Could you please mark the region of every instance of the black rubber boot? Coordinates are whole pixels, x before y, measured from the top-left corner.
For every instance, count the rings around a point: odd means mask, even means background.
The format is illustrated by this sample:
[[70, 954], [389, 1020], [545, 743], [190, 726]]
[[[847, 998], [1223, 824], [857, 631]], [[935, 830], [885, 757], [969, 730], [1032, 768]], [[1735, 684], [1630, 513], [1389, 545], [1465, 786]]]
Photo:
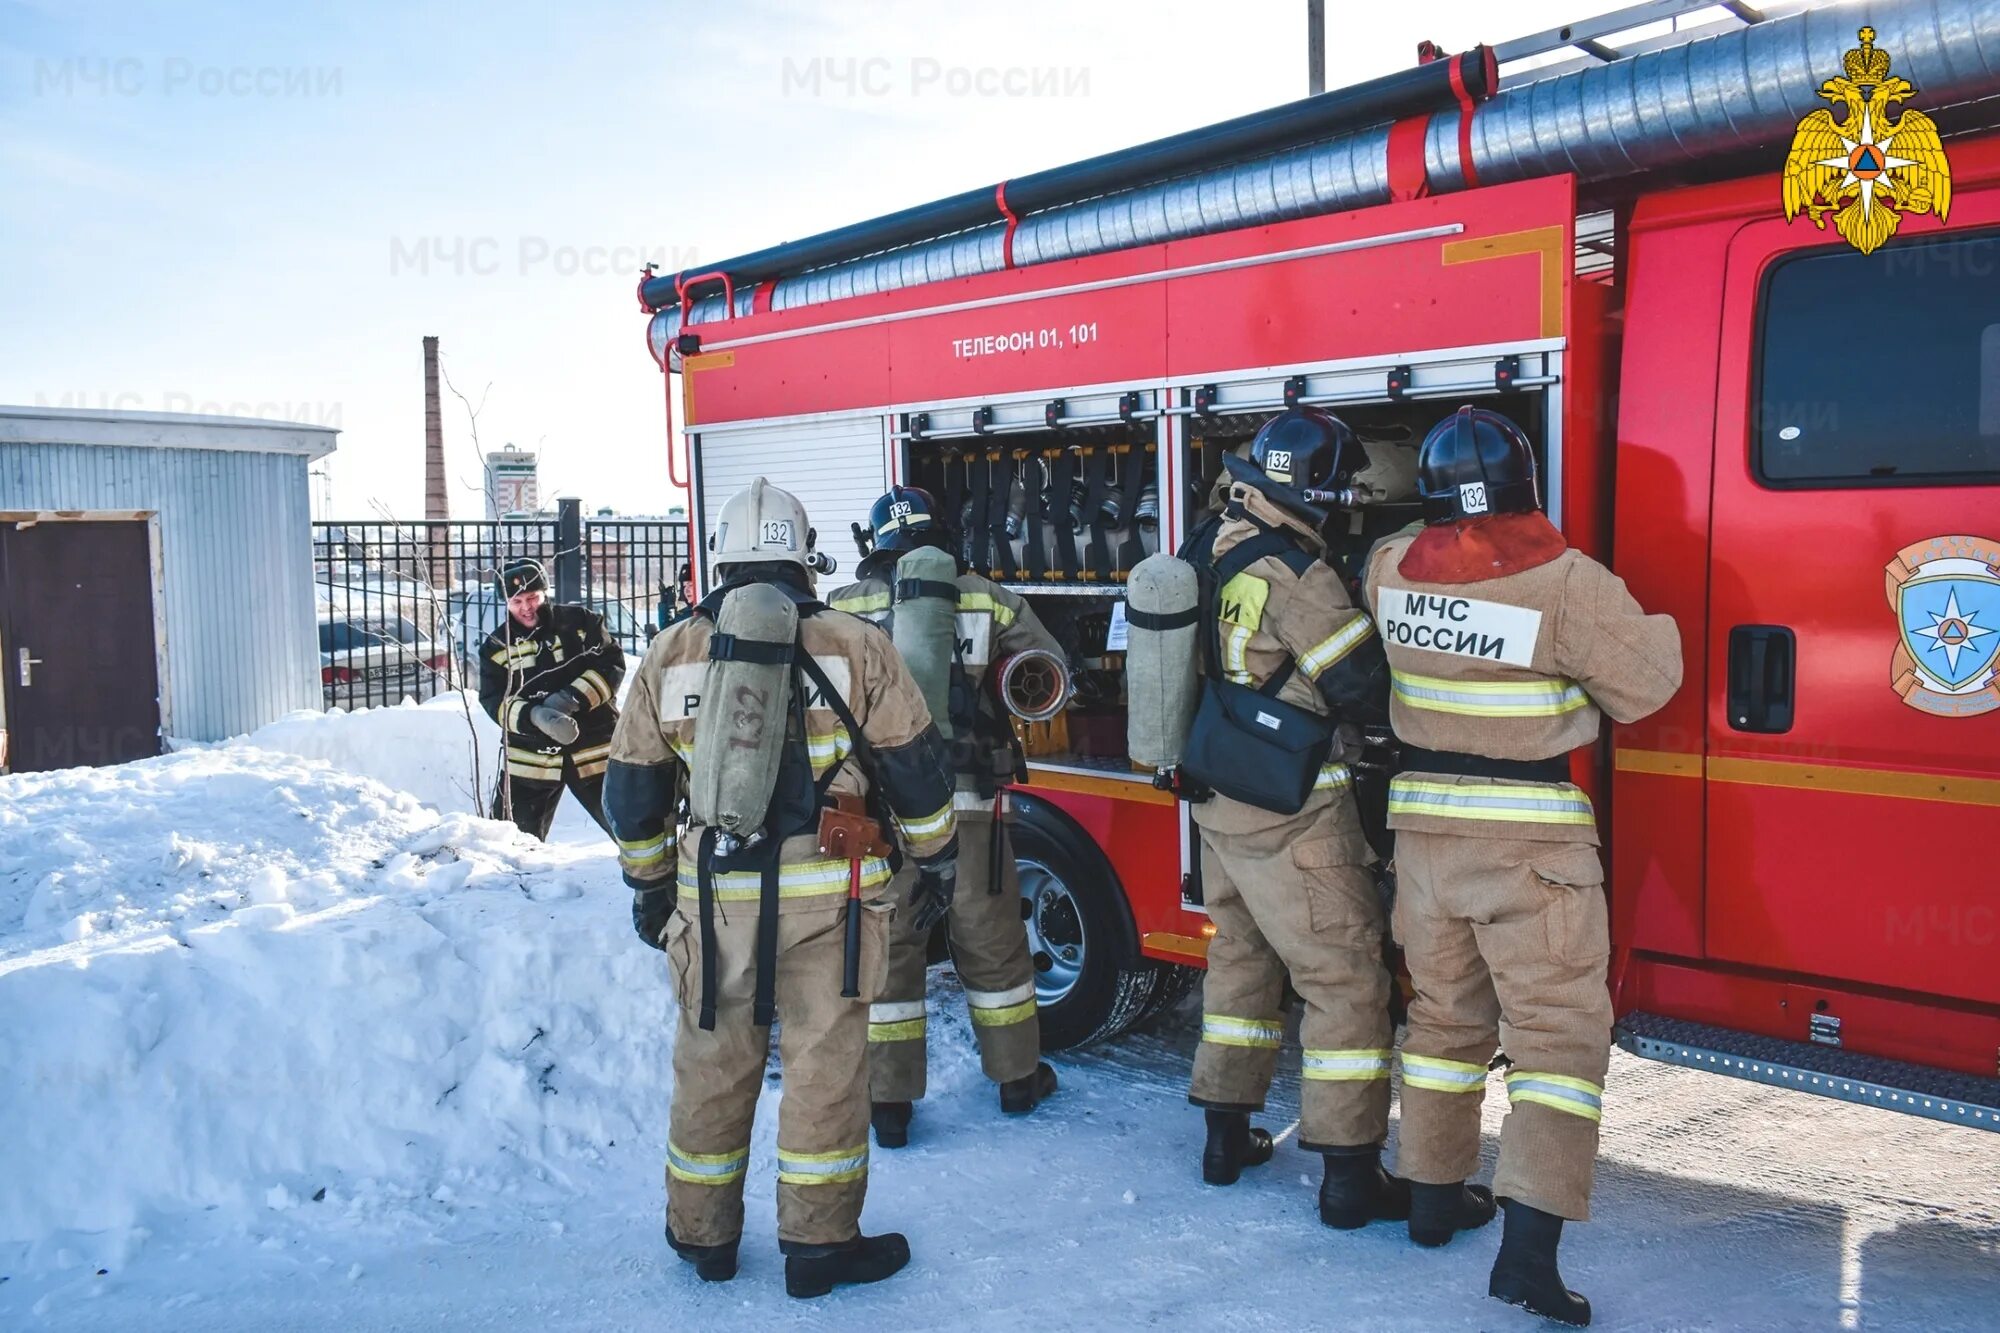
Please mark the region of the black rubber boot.
[[1410, 1182], [1411, 1204], [1408, 1225], [1409, 1238], [1420, 1246], [1437, 1247], [1447, 1244], [1458, 1232], [1478, 1229], [1489, 1223], [1495, 1215], [1495, 1203], [1489, 1188], [1465, 1183], [1429, 1184]]
[[1407, 1182], [1388, 1173], [1380, 1164], [1380, 1146], [1372, 1145], [1357, 1148], [1323, 1151], [1325, 1172], [1318, 1196], [1321, 1222], [1334, 1229], [1353, 1230], [1377, 1220], [1404, 1220], [1410, 1216], [1411, 1196]]
[[871, 1121], [877, 1146], [886, 1149], [895, 1149], [907, 1146], [909, 1126], [913, 1115], [913, 1102], [876, 1102], [871, 1104]]
[[1557, 1268], [1557, 1255], [1564, 1219], [1512, 1199], [1502, 1200], [1505, 1216], [1503, 1239], [1490, 1276], [1488, 1295], [1552, 1320], [1579, 1327], [1590, 1325], [1592, 1313], [1589, 1300], [1566, 1287]]
[[907, 1239], [897, 1232], [873, 1237], [861, 1237], [842, 1246], [812, 1246], [784, 1243], [786, 1292], [794, 1298], [813, 1298], [829, 1294], [836, 1285], [877, 1283], [900, 1271], [912, 1257]]
[[1207, 1137], [1201, 1159], [1203, 1179], [1209, 1184], [1228, 1185], [1236, 1183], [1243, 1167], [1261, 1165], [1270, 1161], [1274, 1150], [1273, 1141], [1267, 1129], [1250, 1126], [1248, 1112], [1206, 1109]]
[[671, 1249], [684, 1261], [693, 1265], [698, 1277], [705, 1282], [723, 1282], [731, 1280], [737, 1274], [739, 1241], [733, 1240], [725, 1244], [708, 1246], [688, 1244], [678, 1241], [668, 1228], [666, 1238]]
[[1023, 1114], [1033, 1111], [1040, 1102], [1057, 1091], [1058, 1081], [1053, 1067], [1041, 1061], [1031, 1075], [1000, 1084], [999, 1095], [1001, 1110], [1008, 1114]]

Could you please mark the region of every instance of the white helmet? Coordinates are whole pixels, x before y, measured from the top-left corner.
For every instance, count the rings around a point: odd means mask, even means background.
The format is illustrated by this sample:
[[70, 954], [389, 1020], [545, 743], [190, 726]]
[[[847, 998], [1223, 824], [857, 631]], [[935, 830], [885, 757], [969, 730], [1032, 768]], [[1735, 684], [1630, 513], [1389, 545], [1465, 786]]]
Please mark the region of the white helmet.
[[709, 544], [716, 568], [742, 563], [785, 561], [807, 569], [813, 568], [810, 555], [816, 535], [808, 525], [805, 509], [795, 497], [759, 476], [725, 503]]

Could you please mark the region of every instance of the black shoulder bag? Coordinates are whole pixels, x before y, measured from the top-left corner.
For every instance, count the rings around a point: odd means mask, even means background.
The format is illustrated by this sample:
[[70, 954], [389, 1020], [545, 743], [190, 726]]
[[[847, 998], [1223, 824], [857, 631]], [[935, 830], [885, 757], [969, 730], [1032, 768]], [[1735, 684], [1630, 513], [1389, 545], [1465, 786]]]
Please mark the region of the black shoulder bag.
[[1311, 557], [1278, 533], [1266, 531], [1239, 544], [1214, 563], [1212, 575], [1204, 579], [1202, 602], [1207, 631], [1204, 689], [1189, 734], [1181, 766], [1194, 780], [1229, 798], [1275, 813], [1298, 813], [1310, 797], [1330, 751], [1334, 728], [1332, 718], [1279, 700], [1277, 696], [1296, 670], [1296, 660], [1289, 658], [1260, 689], [1230, 681], [1223, 674], [1219, 593], [1234, 577], [1264, 556], [1277, 556], [1298, 574], [1311, 565]]

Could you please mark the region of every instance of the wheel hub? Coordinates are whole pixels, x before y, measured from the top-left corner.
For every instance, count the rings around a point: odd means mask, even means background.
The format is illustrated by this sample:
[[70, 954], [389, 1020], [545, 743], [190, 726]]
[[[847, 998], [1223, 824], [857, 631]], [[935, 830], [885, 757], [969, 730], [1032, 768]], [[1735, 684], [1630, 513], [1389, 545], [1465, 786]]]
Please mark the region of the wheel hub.
[[1026, 857], [1017, 860], [1028, 946], [1035, 971], [1037, 1003], [1045, 1008], [1061, 1000], [1074, 988], [1083, 971], [1087, 955], [1088, 941], [1079, 904], [1067, 885], [1042, 863]]

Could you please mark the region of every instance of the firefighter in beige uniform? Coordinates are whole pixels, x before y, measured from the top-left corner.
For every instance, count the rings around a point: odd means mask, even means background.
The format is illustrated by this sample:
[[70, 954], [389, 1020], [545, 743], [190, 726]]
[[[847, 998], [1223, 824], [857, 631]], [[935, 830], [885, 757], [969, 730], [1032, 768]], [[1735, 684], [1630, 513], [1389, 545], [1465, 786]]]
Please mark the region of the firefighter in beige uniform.
[[[1344, 422], [1314, 407], [1274, 417], [1255, 436], [1247, 459], [1224, 455], [1233, 482], [1218, 526], [1197, 528], [1181, 554], [1203, 576], [1200, 622], [1210, 675], [1181, 769], [1216, 794], [1192, 806], [1200, 831], [1203, 898], [1215, 931], [1208, 950], [1200, 1036], [1189, 1099], [1205, 1109], [1208, 1133], [1201, 1166], [1209, 1183], [1233, 1184], [1242, 1167], [1269, 1160], [1271, 1139], [1248, 1121], [1265, 1103], [1283, 1033], [1281, 1006], [1287, 975], [1304, 1002], [1300, 1145], [1326, 1159], [1319, 1204], [1322, 1221], [1341, 1230], [1407, 1215], [1407, 1191], [1379, 1165], [1388, 1126], [1392, 1041], [1388, 974], [1383, 961], [1384, 914], [1335, 724], [1381, 718], [1387, 670], [1369, 618], [1352, 605], [1340, 573], [1327, 563], [1321, 530], [1330, 511], [1306, 499], [1360, 464], [1360, 443]], [[1280, 771], [1255, 749], [1256, 725], [1276, 726], [1280, 719], [1314, 737], [1283, 791], [1259, 792]], [[1250, 730], [1223, 735], [1216, 710], [1229, 701], [1248, 701]]]
[[[811, 533], [797, 500], [759, 478], [723, 506], [712, 555], [723, 585], [651, 644], [614, 738], [605, 799], [641, 938], [670, 955], [679, 1004], [667, 1170], [668, 1242], [709, 1281], [734, 1276], [754, 1111], [764, 1080], [770, 1025], [778, 1015], [784, 1080], [777, 1139], [779, 1236], [791, 1295], [818, 1296], [837, 1283], [877, 1281], [900, 1269], [910, 1254], [903, 1236], [859, 1234], [868, 1165], [867, 1009], [886, 969], [891, 863], [885, 856], [836, 861], [821, 853], [815, 833], [822, 811], [843, 795], [861, 797], [918, 866], [910, 905], [920, 919], [937, 920], [950, 902], [957, 846], [948, 760], [923, 698], [884, 634], [815, 601], [806, 567]], [[726, 836], [728, 813], [703, 824], [704, 792], [720, 788], [720, 803], [749, 802], [763, 820], [753, 836]], [[850, 911], [863, 908], [856, 998], [842, 998]], [[768, 756], [777, 768], [763, 786], [768, 815], [750, 790], [730, 797], [731, 786]], [[746, 721], [783, 748], [729, 748]], [[689, 795], [690, 825], [676, 830], [682, 793]], [[774, 690], [786, 705], [753, 715]], [[857, 864], [861, 898], [850, 908], [849, 895]], [[751, 676], [716, 676], [740, 664]]]
[[[1389, 797], [1399, 892], [1393, 919], [1415, 988], [1404, 1049], [1399, 1171], [1413, 1183], [1412, 1239], [1435, 1246], [1492, 1218], [1494, 1195], [1505, 1204], [1505, 1233], [1489, 1286], [1492, 1295], [1567, 1323], [1589, 1323], [1589, 1303], [1562, 1285], [1555, 1260], [1563, 1219], [1587, 1220], [1613, 1014], [1606, 986], [1608, 931], [1597, 831], [1589, 798], [1568, 780], [1567, 754], [1598, 739], [1602, 714], [1629, 723], [1660, 709], [1681, 683], [1680, 637], [1670, 616], [1645, 614], [1618, 577], [1565, 543], [1540, 511], [1533, 456], [1524, 434], [1501, 414], [1466, 406], [1433, 429], [1421, 448], [1419, 482], [1427, 527], [1386, 540], [1371, 554], [1364, 586], [1392, 667], [1392, 724], [1403, 749], [1403, 769]], [[1492, 1193], [1463, 1184], [1479, 1162], [1481, 1101], [1495, 1047], [1505, 1047], [1510, 1101]]]
[[[955, 597], [951, 744], [957, 776], [956, 803], [961, 844], [959, 888], [947, 919], [954, 963], [962, 981], [985, 1075], [999, 1085], [1002, 1111], [1017, 1114], [1030, 1111], [1057, 1086], [1053, 1069], [1041, 1061], [1035, 986], [1014, 856], [1002, 822], [993, 821], [998, 784], [1014, 778], [1021, 760], [1010, 723], [983, 688], [988, 670], [1013, 654], [1036, 648], [1060, 655], [1061, 649], [1022, 598], [977, 574], [963, 571], [933, 593]], [[870, 1083], [876, 1141], [883, 1147], [905, 1146], [914, 1103], [926, 1088], [926, 931], [898, 922], [892, 938], [888, 982], [870, 1014]], [[877, 500], [870, 513], [872, 545], [857, 571], [862, 580], [829, 595], [829, 604], [893, 630], [896, 604], [924, 594], [896, 574], [899, 557], [918, 548], [957, 549], [927, 490], [898, 486]]]

